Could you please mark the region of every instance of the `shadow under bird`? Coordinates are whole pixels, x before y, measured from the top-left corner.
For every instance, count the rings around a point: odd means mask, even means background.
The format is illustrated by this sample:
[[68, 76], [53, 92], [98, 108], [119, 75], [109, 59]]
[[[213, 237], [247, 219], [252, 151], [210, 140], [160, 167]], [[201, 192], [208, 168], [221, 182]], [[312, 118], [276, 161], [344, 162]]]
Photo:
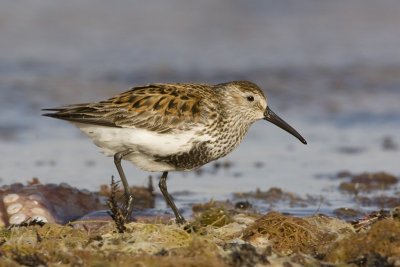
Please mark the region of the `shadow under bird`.
[[186, 222], [168, 193], [166, 183], [168, 172], [173, 171], [188, 171], [196, 169], [209, 162], [225, 156], [237, 147], [243, 139], [252, 123], [258, 120], [267, 120], [293, 135], [306, 145], [306, 140], [294, 129], [277, 115], [268, 107], [266, 98], [263, 92], [256, 84], [246, 81], [234, 81], [215, 85], [187, 83], [158, 83], [135, 87], [110, 99], [100, 102], [70, 105], [60, 108], [44, 109], [55, 113], [47, 113], [42, 115], [69, 121], [92, 139], [105, 155], [114, 157], [114, 161], [125, 190], [125, 201], [123, 209], [126, 222], [130, 217], [133, 207], [133, 197], [121, 165], [121, 160], [128, 160], [141, 169], [152, 172], [163, 172], [159, 184], [160, 190], [175, 214], [177, 224]]

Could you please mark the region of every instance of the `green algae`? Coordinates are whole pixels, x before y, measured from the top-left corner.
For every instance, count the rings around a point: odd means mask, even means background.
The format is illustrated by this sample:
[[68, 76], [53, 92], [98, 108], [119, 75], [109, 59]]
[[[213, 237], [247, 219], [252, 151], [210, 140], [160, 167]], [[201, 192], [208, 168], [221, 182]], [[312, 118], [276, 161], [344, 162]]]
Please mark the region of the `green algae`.
[[365, 232], [355, 233], [337, 242], [332, 244], [323, 260], [336, 263], [339, 262], [347, 262], [356, 260], [362, 258], [366, 255], [377, 254], [383, 257], [391, 258], [391, 261], [400, 263], [400, 222], [387, 218], [376, 222], [371, 227], [371, 229]]
[[220, 205], [220, 206], [213, 207], [201, 213], [201, 215], [198, 219], [199, 223], [203, 226], [211, 225], [217, 227], [221, 227], [225, 225], [230, 223], [231, 221], [230, 215], [224, 206]]
[[303, 219], [289, 216], [286, 216], [276, 212], [271, 212], [258, 219], [244, 231], [244, 238], [251, 243], [260, 238], [264, 239], [267, 238], [271, 243], [272, 247], [280, 253], [286, 255], [291, 254], [294, 252], [299, 252], [310, 253], [317, 245], [320, 238], [321, 240], [318, 227], [313, 227], [310, 223]]
[[[124, 232], [120, 233], [113, 221], [103, 221], [103, 226], [94, 230], [76, 226], [75, 221], [63, 226], [58, 224], [48, 223], [41, 225], [24, 225], [0, 229], [0, 266], [159, 266], [264, 266], [268, 264], [282, 266], [316, 266], [320, 265], [341, 266], [363, 266], [362, 262], [380, 262], [394, 264], [400, 263], [400, 224], [398, 209], [383, 213], [385, 216], [370, 215], [368, 219], [369, 227], [363, 227], [361, 231], [356, 232], [352, 224], [342, 220], [321, 214], [300, 218], [273, 212], [264, 215], [235, 213], [218, 203], [212, 202], [208, 209], [204, 209], [190, 224], [197, 223], [198, 231], [189, 231], [183, 226], [172, 223], [146, 223], [132, 222], [127, 224]], [[366, 218], [359, 221], [364, 222]]]
[[[173, 224], [169, 225], [134, 223], [127, 224], [127, 230], [123, 233], [118, 233], [110, 221], [108, 229], [103, 227], [104, 234], [92, 236], [85, 231], [72, 228], [72, 227], [53, 224], [47, 224], [42, 227], [38, 226], [18, 227], [10, 229], [2, 229], [2, 241], [1, 250], [3, 254], [0, 263], [12, 262], [23, 265], [27, 259], [37, 259], [37, 262], [46, 262], [49, 266], [58, 265], [101, 266], [132, 266], [132, 264], [140, 266], [174, 266], [173, 262], [186, 261], [194, 266], [196, 261], [200, 259], [204, 262], [204, 267], [208, 263], [212, 263], [211, 266], [216, 266], [223, 261], [215, 255], [215, 244], [205, 237], [187, 233], [180, 226]], [[175, 256], [171, 259], [157, 255], [163, 250]]]

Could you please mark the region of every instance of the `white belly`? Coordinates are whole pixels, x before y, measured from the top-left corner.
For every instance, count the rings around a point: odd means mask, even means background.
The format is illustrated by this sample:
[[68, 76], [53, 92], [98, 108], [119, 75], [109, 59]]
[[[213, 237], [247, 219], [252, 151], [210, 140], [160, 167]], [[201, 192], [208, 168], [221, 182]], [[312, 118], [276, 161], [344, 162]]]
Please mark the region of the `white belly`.
[[124, 160], [128, 160], [141, 169], [148, 171], [160, 172], [165, 171], [172, 171], [177, 170], [172, 166], [163, 162], [155, 161], [154, 156], [167, 156], [173, 154], [188, 152], [192, 147], [194, 143], [210, 140], [210, 136], [204, 135], [200, 136], [195, 134], [199, 129], [194, 129], [178, 133], [161, 134], [137, 128], [126, 128], [110, 127], [77, 123], [72, 123], [93, 140], [96, 145], [101, 148], [101, 152], [108, 156], [113, 156], [118, 152], [129, 150], [133, 152], [124, 157]]

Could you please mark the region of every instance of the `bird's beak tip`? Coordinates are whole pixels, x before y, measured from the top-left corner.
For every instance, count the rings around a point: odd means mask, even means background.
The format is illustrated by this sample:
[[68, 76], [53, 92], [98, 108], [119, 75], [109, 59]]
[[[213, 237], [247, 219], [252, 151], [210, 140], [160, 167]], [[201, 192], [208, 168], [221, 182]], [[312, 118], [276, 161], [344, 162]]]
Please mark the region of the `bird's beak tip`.
[[264, 119], [274, 124], [279, 127], [288, 132], [294, 136], [305, 145], [307, 144], [307, 141], [293, 128], [278, 116], [268, 107], [267, 107], [264, 113]]

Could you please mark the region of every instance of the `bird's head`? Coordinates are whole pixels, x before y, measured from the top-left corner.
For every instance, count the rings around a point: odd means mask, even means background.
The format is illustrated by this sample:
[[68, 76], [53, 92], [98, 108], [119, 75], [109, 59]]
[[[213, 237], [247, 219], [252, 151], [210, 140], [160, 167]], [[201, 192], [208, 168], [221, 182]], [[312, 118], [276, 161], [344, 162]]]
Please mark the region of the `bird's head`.
[[246, 81], [236, 81], [216, 85], [224, 95], [225, 103], [229, 105], [231, 114], [249, 124], [262, 119], [266, 120], [288, 132], [300, 140], [303, 144], [307, 144], [306, 140], [293, 128], [271, 110], [268, 106], [266, 97], [261, 89], [256, 84]]

